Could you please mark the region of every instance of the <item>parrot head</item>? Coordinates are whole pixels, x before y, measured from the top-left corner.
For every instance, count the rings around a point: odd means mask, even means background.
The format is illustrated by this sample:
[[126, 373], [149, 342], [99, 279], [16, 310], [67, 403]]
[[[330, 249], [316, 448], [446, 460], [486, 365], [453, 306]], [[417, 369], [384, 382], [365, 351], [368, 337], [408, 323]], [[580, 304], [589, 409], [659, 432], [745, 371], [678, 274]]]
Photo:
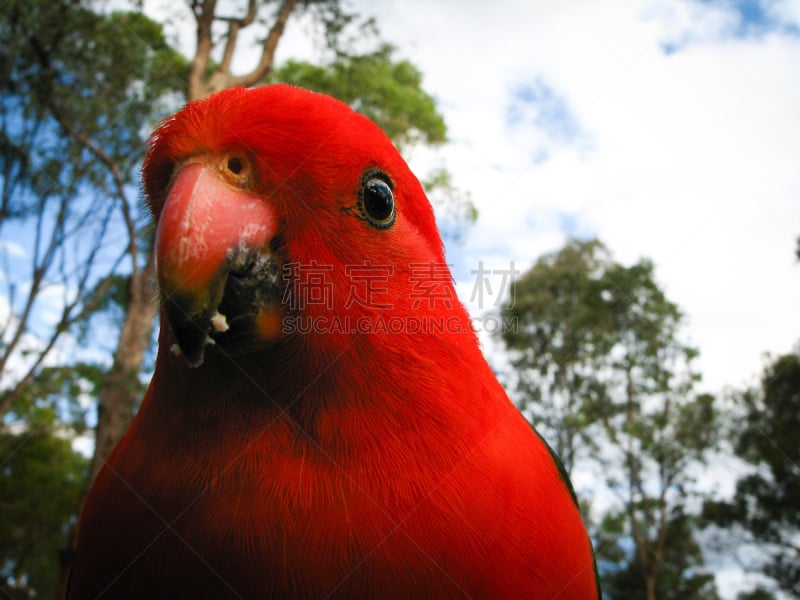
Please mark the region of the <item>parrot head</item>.
[[153, 134], [143, 168], [144, 191], [156, 224], [156, 269], [164, 312], [174, 340], [171, 351], [182, 356], [190, 366], [200, 366], [208, 353], [222, 352], [232, 355], [252, 352], [293, 334], [285, 319], [300, 311], [309, 319], [346, 314], [366, 318], [389, 306], [395, 308], [409, 300], [379, 285], [382, 297], [374, 302], [356, 289], [359, 271], [380, 279], [409, 277], [408, 269], [418, 263], [444, 264], [443, 250], [430, 205], [420, 185], [390, 141], [375, 124], [338, 100], [288, 85], [279, 84], [252, 89], [230, 89], [193, 103], [163, 123]]

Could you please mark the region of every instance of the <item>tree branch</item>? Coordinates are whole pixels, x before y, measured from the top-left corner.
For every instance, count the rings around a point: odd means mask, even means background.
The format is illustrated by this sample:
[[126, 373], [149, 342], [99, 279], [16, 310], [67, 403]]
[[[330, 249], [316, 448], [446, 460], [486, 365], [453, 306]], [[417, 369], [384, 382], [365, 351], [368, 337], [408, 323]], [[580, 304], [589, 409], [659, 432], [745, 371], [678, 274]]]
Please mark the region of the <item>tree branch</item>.
[[[77, 233], [66, 230], [69, 213], [69, 196], [61, 200], [60, 207], [46, 248], [41, 252], [42, 231], [46, 198], [39, 199], [41, 204], [33, 249], [33, 265], [32, 278], [27, 299], [14, 334], [4, 348], [0, 360], [0, 373], [4, 370], [8, 360], [22, 338], [32, 311], [35, 300], [42, 288], [48, 268], [52, 263], [58, 248], [62, 246], [67, 237]], [[100, 247], [107, 223], [107, 217], [85, 263], [86, 267], [79, 279], [75, 296], [72, 302], [65, 297], [61, 316], [44, 348], [39, 351], [33, 363], [19, 381], [0, 396], [0, 414], [4, 413], [30, 380], [54, 346], [60, 334], [77, 321], [88, 314], [99, 300], [107, 284], [99, 286], [94, 293], [84, 297], [84, 292], [97, 251]], [[115, 265], [119, 264], [123, 256], [130, 255], [134, 275], [139, 272], [135, 222], [125, 190], [125, 182], [116, 161], [98, 145], [92, 141], [86, 133], [73, 127], [63, 115], [48, 90], [44, 95], [43, 103], [66, 134], [87, 150], [108, 169], [114, 182], [115, 194], [119, 198], [121, 212], [128, 232], [128, 244]], [[43, 68], [48, 71], [50, 67], [50, 55], [41, 43], [33, 36], [30, 41]], [[82, 301], [83, 305], [77, 314], [72, 314]], [[62, 264], [62, 275], [66, 276]]]
[[123, 177], [115, 160], [89, 138], [85, 132], [75, 130], [63, 117], [55, 103], [49, 98], [48, 106], [59, 124], [66, 133], [94, 155], [110, 172], [114, 182], [115, 190], [128, 234], [127, 252], [131, 256], [132, 270], [135, 274], [138, 270], [138, 250], [136, 244], [136, 229], [134, 219], [131, 213], [130, 205], [125, 190]]
[[[78, 287], [79, 292], [72, 302], [65, 302], [61, 316], [44, 348], [38, 351], [37, 357], [24, 374], [13, 386], [0, 395], [0, 415], [5, 414], [9, 407], [29, 383], [46, 357], [54, 347], [61, 333], [74, 324], [86, 318], [97, 305], [110, 286], [111, 278], [107, 278], [98, 285], [86, 296], [81, 295], [88, 281], [89, 269], [87, 268], [80, 280]], [[37, 294], [44, 274], [44, 270], [36, 270], [34, 276], [34, 282], [31, 288], [36, 288], [36, 292], [29, 296], [29, 303], [26, 307], [19, 327], [15, 333], [15, 339], [8, 346], [2, 358], [3, 367], [25, 329], [22, 325], [27, 322], [33, 300]], [[113, 273], [128, 253], [124, 250], [115, 261], [112, 267]], [[86, 262], [90, 264], [94, 262], [94, 257], [100, 246], [99, 239]], [[78, 312], [73, 314], [74, 309], [78, 306], [82, 299], [82, 306]]]
[[230, 67], [236, 46], [239, 30], [247, 27], [253, 23], [257, 13], [255, 0], [249, 0], [247, 13], [244, 18], [222, 17], [217, 17], [217, 20], [228, 22], [228, 29], [227, 38], [222, 60], [219, 69], [220, 73], [230, 74]]
[[[61, 317], [45, 347], [37, 353], [37, 357], [25, 374], [15, 385], [0, 396], [0, 414], [5, 414], [14, 400], [19, 396], [22, 391], [28, 384], [45, 358], [53, 348], [58, 338], [66, 326], [65, 324], [68, 319], [69, 313], [75, 304], [70, 304], [63, 308]], [[19, 327], [18, 332], [23, 330]]]
[[226, 86], [218, 88], [213, 86], [214, 90], [237, 86], [252, 86], [263, 80], [272, 69], [276, 48], [291, 14], [295, 8], [298, 0], [283, 0], [272, 25], [262, 47], [262, 53], [258, 65], [249, 73], [238, 76], [229, 76], [225, 78]]
[[[34, 256], [32, 276], [27, 298], [13, 336], [4, 346], [3, 353], [0, 357], [0, 373], [4, 372], [8, 361], [22, 338], [23, 333], [27, 330], [27, 324], [31, 314], [35, 300], [41, 288], [46, 269], [38, 260], [38, 252], [42, 235], [41, 230], [44, 217], [43, 209], [39, 214], [34, 243]], [[0, 416], [4, 413], [11, 401], [6, 399], [8, 394], [4, 393], [0, 402]]]
[[668, 525], [668, 509], [666, 499], [666, 493], [668, 488], [664, 487], [660, 492], [658, 500], [657, 517], [657, 531], [655, 543], [652, 552], [652, 562], [647, 566], [648, 576], [653, 580], [655, 580], [664, 552], [666, 541], [666, 536]]
[[206, 96], [207, 84], [205, 75], [213, 46], [212, 37], [212, 29], [216, 0], [192, 0], [191, 5], [197, 25], [196, 36], [196, 52], [191, 64], [188, 79], [188, 97], [189, 101], [200, 99]]

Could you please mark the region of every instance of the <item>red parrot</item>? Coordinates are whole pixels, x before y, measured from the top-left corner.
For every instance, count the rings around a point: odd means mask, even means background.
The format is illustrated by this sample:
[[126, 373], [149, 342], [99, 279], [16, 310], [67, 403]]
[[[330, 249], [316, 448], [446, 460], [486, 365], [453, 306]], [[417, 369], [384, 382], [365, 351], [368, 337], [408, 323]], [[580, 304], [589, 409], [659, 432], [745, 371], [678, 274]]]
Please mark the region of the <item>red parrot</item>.
[[417, 179], [378, 126], [335, 99], [284, 84], [251, 89], [231, 89], [189, 104], [154, 131], [143, 168], [144, 193], [157, 226], [155, 244], [162, 322], [155, 371], [137, 416], [93, 484], [80, 518], [69, 598], [251, 598], [294, 599], [475, 598], [592, 599], [600, 596], [591, 546], [567, 478], [549, 449], [510, 401], [482, 355], [467, 312], [457, 300], [430, 205]]

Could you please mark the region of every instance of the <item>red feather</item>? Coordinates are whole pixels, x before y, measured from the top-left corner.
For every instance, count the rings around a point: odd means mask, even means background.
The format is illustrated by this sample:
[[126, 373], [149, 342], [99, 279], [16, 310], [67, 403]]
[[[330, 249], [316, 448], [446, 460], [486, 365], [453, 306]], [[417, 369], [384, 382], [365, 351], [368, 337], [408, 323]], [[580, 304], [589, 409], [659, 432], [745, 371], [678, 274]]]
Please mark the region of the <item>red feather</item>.
[[[193, 368], [169, 350], [179, 341], [163, 310], [156, 371], [135, 421], [94, 483], [81, 517], [70, 597], [263, 598], [530, 598], [590, 599], [598, 596], [591, 545], [569, 489], [549, 451], [506, 396], [481, 353], [468, 316], [449, 280], [437, 282], [449, 295], [430, 303], [411, 292], [421, 266], [446, 264], [430, 204], [402, 158], [374, 124], [334, 99], [279, 84], [252, 90], [233, 89], [189, 105], [155, 131], [144, 169], [145, 192], [156, 220], [177, 206], [175, 185], [187, 163], [222, 168], [220, 198], [261, 198], [280, 220], [270, 251], [288, 264], [323, 266], [331, 302], [297, 304], [298, 289], [290, 286], [274, 307], [281, 317], [328, 324], [328, 331], [257, 334], [253, 347], [226, 343], [220, 330], [207, 330], [220, 343], [201, 349], [201, 365]], [[359, 188], [372, 169], [391, 179], [397, 216], [393, 227], [376, 228], [358, 212]], [[220, 299], [203, 300], [189, 268], [168, 255], [158, 267], [164, 297], [184, 292], [192, 279], [191, 297], [212, 312]], [[353, 266], [373, 265], [383, 275], [372, 302], [353, 302]], [[157, 248], [167, 254], [178, 234], [164, 225]], [[369, 333], [329, 327], [333, 319], [377, 328]], [[210, 210], [208, 220], [242, 220], [236, 210]], [[411, 324], [418, 329], [379, 330], [375, 323]], [[212, 264], [201, 272], [223, 272]], [[196, 276], [201, 283], [220, 275]]]

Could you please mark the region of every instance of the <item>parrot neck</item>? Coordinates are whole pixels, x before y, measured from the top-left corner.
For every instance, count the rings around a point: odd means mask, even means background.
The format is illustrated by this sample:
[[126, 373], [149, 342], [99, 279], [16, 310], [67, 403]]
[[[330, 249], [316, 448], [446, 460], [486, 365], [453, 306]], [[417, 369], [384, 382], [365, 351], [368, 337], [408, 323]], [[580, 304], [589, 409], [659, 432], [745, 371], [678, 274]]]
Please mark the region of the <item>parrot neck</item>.
[[238, 430], [243, 438], [256, 434], [268, 423], [278, 420], [301, 435], [319, 442], [330, 439], [340, 446], [347, 443], [348, 418], [352, 417], [355, 433], [365, 427], [382, 429], [386, 423], [403, 423], [404, 428], [436, 426], [448, 427], [447, 423], [467, 419], [482, 421], [489, 417], [484, 400], [487, 396], [498, 393], [499, 385], [482, 355], [472, 330], [436, 335], [403, 333], [367, 334], [321, 340], [299, 336], [283, 340], [258, 352], [233, 358], [211, 350], [201, 367], [192, 368], [180, 357], [169, 352], [172, 342], [168, 328], [162, 328], [155, 374], [140, 411], [142, 418], [157, 418], [162, 429], [171, 423], [173, 428], [182, 432], [195, 430], [198, 436], [214, 435], [222, 426]]

